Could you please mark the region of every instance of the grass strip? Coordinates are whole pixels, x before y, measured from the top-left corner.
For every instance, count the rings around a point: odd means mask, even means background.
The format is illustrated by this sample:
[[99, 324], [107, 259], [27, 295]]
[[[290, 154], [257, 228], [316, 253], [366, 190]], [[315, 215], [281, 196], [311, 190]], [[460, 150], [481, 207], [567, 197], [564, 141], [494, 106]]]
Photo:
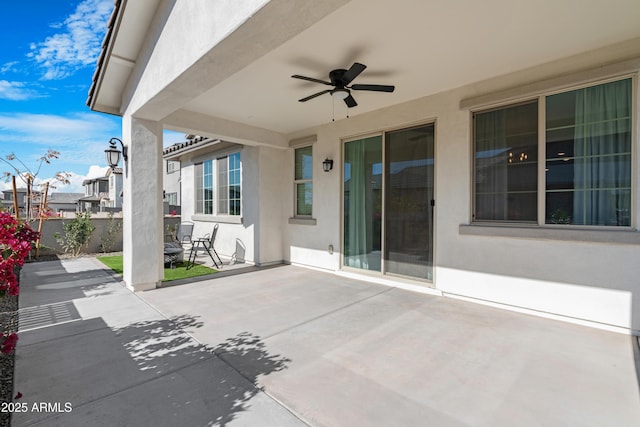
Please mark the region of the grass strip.
[[[212, 274], [217, 272], [217, 270], [201, 265], [196, 264], [188, 270], [186, 268], [187, 263], [184, 262], [175, 264], [175, 268], [164, 268], [164, 278], [163, 282], [165, 282]], [[123, 274], [123, 255], [116, 255], [114, 256], [101, 256], [96, 258], [118, 274]]]

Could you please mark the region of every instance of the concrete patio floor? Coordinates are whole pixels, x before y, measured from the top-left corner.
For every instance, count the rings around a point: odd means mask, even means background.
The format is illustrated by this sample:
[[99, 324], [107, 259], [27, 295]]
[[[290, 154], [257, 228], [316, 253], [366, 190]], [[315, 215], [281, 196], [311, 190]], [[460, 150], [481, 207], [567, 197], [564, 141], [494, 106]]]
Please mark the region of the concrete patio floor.
[[130, 425], [369, 426], [526, 426], [531, 425], [640, 426], [637, 338], [447, 298], [431, 296], [293, 266], [280, 266], [134, 294], [123, 288], [94, 258], [29, 264], [23, 270], [20, 303], [20, 338], [16, 354], [15, 390], [23, 393], [23, 403], [70, 402], [73, 411], [14, 413], [13, 425]]

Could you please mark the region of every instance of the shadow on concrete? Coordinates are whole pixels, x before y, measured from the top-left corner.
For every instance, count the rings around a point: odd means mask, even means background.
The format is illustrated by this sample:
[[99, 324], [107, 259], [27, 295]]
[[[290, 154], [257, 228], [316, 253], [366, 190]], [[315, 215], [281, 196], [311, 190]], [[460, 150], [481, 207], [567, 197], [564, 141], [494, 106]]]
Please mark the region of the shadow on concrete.
[[231, 262], [236, 263], [244, 263], [246, 259], [245, 257], [246, 255], [246, 245], [238, 238], [236, 238], [236, 246], [235, 251], [231, 258]]
[[260, 337], [249, 332], [243, 332], [232, 338], [227, 339], [225, 342], [218, 345], [213, 349], [214, 353], [237, 371], [244, 377], [253, 384], [257, 386], [259, 377], [286, 369], [291, 360], [282, 356], [269, 354], [264, 343]]
[[252, 407], [269, 408], [267, 414], [292, 416], [255, 386], [258, 378], [286, 368], [289, 360], [279, 355], [270, 354], [261, 338], [246, 331], [213, 348], [200, 344], [184, 332], [184, 328], [200, 328], [203, 323], [193, 316], [184, 315], [173, 318], [138, 322], [119, 328], [111, 328], [100, 318], [88, 319], [24, 332], [17, 354], [19, 358], [16, 374], [16, 388], [24, 394], [22, 401], [30, 406], [35, 402], [61, 402], [62, 408], [68, 402], [72, 408], [71, 412], [45, 413], [31, 412], [13, 415], [14, 426], [43, 422], [48, 425], [96, 425], [97, 421], [104, 425], [174, 425], [189, 426], [212, 425], [224, 426]]
[[106, 271], [94, 269], [70, 272], [63, 266], [60, 260], [47, 262], [29, 264], [29, 268], [23, 268], [20, 281], [21, 293], [19, 301], [20, 308], [31, 307], [64, 302], [86, 297], [89, 293], [93, 296], [104, 296], [114, 293], [106, 285], [114, 280]]

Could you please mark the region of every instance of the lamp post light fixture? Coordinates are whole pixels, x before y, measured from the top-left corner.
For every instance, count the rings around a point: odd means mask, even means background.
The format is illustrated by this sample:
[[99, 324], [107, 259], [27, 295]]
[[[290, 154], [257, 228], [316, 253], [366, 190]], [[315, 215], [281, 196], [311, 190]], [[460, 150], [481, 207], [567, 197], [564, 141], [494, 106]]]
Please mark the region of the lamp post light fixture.
[[333, 166], [333, 160], [328, 158], [327, 158], [322, 162], [323, 166], [323, 170], [324, 172], [328, 172], [332, 170]]
[[[127, 163], [128, 159], [127, 152], [127, 148], [120, 139], [114, 137], [109, 140], [109, 149], [105, 150], [105, 154], [107, 162], [113, 171], [117, 166], [120, 159], [121, 153], [125, 164]], [[116, 141], [120, 143], [122, 151], [118, 150], [116, 146]]]

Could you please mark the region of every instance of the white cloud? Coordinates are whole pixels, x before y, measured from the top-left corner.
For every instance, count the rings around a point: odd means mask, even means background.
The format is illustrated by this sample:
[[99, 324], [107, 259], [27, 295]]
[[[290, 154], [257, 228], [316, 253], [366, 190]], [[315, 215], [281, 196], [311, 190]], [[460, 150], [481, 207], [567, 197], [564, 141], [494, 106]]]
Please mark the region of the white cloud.
[[[52, 177], [36, 178], [35, 183], [36, 189], [39, 184], [50, 181], [55, 188], [50, 190], [55, 192], [76, 193], [84, 193], [84, 189], [82, 184], [84, 180], [105, 176], [109, 166], [90, 165], [86, 174], [81, 174], [71, 173], [69, 178], [70, 184], [62, 184], [58, 182], [53, 182]], [[12, 182], [8, 181], [0, 180], [0, 192], [6, 190], [12, 189]], [[18, 188], [23, 188], [27, 186], [18, 178], [16, 184]]]
[[3, 64], [0, 68], [0, 73], [15, 72], [16, 72], [16, 66], [20, 63], [17, 61], [13, 61]]
[[43, 68], [44, 73], [42, 78], [45, 80], [62, 79], [71, 75], [77, 70], [86, 66], [94, 64], [100, 52], [102, 40], [106, 29], [107, 22], [113, 7], [113, 0], [85, 0], [78, 5], [75, 12], [62, 23], [51, 26], [62, 31], [49, 37], [42, 42], [32, 44], [29, 56]]
[[18, 82], [12, 82], [5, 80], [0, 80], [0, 99], [15, 101], [19, 101], [31, 99], [41, 97], [37, 92], [26, 87], [24, 83]]
[[104, 176], [109, 168], [107, 165], [103, 167], [96, 165], [91, 165], [88, 170], [88, 172], [84, 175], [72, 173], [69, 178], [70, 184], [57, 186], [56, 192], [60, 192], [83, 193], [84, 189], [81, 183], [85, 180]]
[[108, 166], [91, 165], [87, 174], [85, 175], [86, 179], [96, 178], [100, 177], [104, 177], [109, 169], [109, 166]]
[[119, 127], [113, 119], [94, 113], [79, 113], [68, 116], [45, 114], [19, 113], [0, 113], [0, 143], [7, 142], [27, 142], [32, 144], [51, 145], [57, 145], [66, 141], [77, 141], [91, 135], [97, 135], [111, 132]]
[[[0, 156], [5, 156], [12, 153], [34, 171], [38, 168], [39, 158], [50, 149], [60, 152], [59, 159], [51, 159], [51, 164], [43, 164], [38, 177], [45, 177], [52, 176], [59, 171], [73, 172], [81, 176], [79, 187], [76, 182], [76, 188], [81, 188], [81, 183], [88, 165], [102, 164], [106, 166], [104, 151], [108, 146], [107, 142], [111, 137], [121, 135], [121, 126], [119, 120], [113, 117], [95, 113], [83, 113], [66, 116], [56, 115], [21, 113], [6, 114], [0, 112]], [[10, 169], [6, 165], [0, 162], [0, 173]]]

